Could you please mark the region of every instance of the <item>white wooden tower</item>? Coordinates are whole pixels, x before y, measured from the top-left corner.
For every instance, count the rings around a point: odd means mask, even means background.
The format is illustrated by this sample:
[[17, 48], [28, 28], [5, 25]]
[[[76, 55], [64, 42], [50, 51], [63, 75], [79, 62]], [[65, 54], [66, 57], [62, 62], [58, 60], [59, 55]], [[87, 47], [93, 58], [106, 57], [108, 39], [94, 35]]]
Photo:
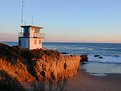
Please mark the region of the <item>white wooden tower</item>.
[[44, 36], [44, 34], [42, 33], [40, 33], [40, 31], [42, 28], [42, 27], [30, 25], [23, 25], [25, 26], [21, 26], [22, 30], [19, 34], [18, 41], [19, 46], [23, 48], [29, 49], [29, 50], [42, 48], [42, 43]]
[[42, 30], [40, 29], [44, 29], [41, 27], [37, 26], [33, 26], [33, 15], [32, 18], [32, 24], [31, 25], [27, 25], [23, 23], [24, 21], [24, 11], [23, 13], [24, 9], [24, 0], [22, 0], [22, 6], [21, 19], [21, 23], [22, 27], [21, 25], [21, 31], [18, 36], [18, 45], [23, 48], [29, 49], [29, 50], [42, 48], [42, 43], [44, 36], [44, 34], [39, 32]]

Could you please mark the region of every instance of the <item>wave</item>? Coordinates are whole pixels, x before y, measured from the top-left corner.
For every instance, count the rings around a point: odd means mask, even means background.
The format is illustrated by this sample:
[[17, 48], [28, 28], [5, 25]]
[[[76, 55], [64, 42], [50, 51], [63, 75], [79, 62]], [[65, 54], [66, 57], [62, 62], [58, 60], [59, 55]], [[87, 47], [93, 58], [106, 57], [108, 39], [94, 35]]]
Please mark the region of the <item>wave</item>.
[[104, 63], [120, 63], [121, 65], [121, 56], [100, 56], [104, 58], [100, 59], [98, 58], [100, 57], [94, 57], [94, 55], [89, 55], [88, 57], [90, 62]]
[[121, 49], [121, 48], [99, 48], [102, 49], [113, 50], [117, 49]]

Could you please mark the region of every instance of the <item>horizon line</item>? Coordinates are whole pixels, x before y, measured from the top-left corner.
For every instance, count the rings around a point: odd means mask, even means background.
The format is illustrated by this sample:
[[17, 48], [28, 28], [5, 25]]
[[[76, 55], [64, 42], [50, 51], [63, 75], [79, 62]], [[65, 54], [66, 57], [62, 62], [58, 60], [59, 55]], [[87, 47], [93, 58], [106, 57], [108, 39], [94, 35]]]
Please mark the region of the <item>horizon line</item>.
[[[99, 43], [112, 44], [121, 44], [120, 42], [83, 42], [71, 41], [43, 41], [43, 43]], [[0, 43], [9, 42], [16, 42], [17, 44], [17, 41], [0, 41]]]

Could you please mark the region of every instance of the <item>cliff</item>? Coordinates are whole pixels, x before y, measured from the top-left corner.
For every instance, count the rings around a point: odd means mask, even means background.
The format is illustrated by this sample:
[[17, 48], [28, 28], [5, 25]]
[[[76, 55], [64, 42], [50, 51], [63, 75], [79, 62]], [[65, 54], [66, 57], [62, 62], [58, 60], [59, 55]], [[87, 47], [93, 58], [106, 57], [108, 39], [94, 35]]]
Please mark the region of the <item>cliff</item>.
[[[0, 44], [0, 82], [4, 81], [3, 80], [3, 78], [5, 79], [9, 79], [5, 77], [8, 77], [14, 80], [18, 83], [19, 82], [26, 82], [41, 81], [45, 81], [53, 79], [53, 80], [57, 80], [65, 78], [70, 78], [75, 76], [79, 68], [80, 64], [80, 57], [75, 55], [69, 55], [71, 56], [64, 55], [60, 53], [57, 51], [41, 49], [31, 50], [30, 51], [19, 47], [17, 46], [10, 47], [10, 46], [4, 44]], [[11, 84], [11, 81], [7, 80], [8, 81], [9, 81]], [[5, 74], [2, 73], [4, 72]], [[7, 76], [4, 75], [6, 74]]]

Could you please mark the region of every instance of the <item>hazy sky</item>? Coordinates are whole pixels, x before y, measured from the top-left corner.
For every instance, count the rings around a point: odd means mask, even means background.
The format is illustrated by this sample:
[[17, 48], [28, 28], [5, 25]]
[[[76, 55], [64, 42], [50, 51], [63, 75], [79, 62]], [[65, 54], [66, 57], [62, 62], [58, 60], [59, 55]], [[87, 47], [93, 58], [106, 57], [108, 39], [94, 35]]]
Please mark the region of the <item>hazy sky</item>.
[[[25, 1], [24, 6], [24, 19], [26, 22], [26, 24], [31, 24], [32, 18], [32, 14], [34, 18], [34, 25], [44, 26], [43, 27], [45, 28], [41, 31], [45, 33], [45, 41], [59, 41], [64, 42], [62, 41], [75, 42], [116, 42], [121, 43], [121, 0], [23, 0]], [[0, 41], [17, 41], [17, 35], [20, 29], [21, 19], [21, 4], [22, 0], [1, 0], [0, 3]]]

